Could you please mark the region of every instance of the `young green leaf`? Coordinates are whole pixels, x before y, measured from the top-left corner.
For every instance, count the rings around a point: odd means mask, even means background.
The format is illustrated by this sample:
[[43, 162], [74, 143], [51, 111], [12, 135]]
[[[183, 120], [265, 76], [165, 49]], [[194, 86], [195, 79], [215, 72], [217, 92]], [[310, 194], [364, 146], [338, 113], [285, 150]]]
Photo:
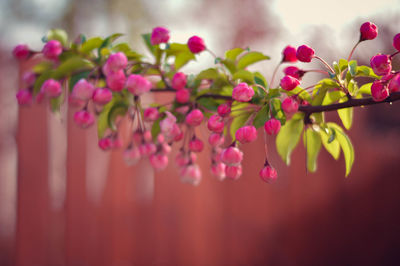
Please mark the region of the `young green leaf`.
[[317, 160], [318, 156], [321, 146], [321, 137], [319, 133], [315, 131], [311, 128], [307, 128], [304, 134], [304, 142], [307, 152], [307, 169], [311, 172], [315, 172], [317, 168]]
[[253, 84], [254, 82], [254, 74], [249, 71], [241, 69], [242, 70], [238, 70], [233, 76], [233, 80], [237, 80], [239, 79], [249, 84]]
[[[348, 130], [350, 129], [352, 124], [353, 118], [353, 108], [351, 107], [347, 108], [338, 109], [337, 111], [340, 118], [344, 127]], [[344, 102], [347, 100], [342, 98], [342, 99], [339, 100], [340, 103]]]
[[230, 128], [230, 135], [233, 141], [236, 139], [235, 134], [237, 130], [245, 125], [251, 114], [251, 112], [244, 112], [246, 113], [242, 113], [234, 117], [231, 123]]
[[[325, 148], [332, 156], [335, 160], [338, 160], [340, 153], [340, 145], [337, 139], [335, 138], [331, 139], [331, 136], [334, 136], [334, 134], [328, 135], [324, 130], [320, 130], [319, 132], [321, 137], [322, 143]], [[330, 131], [335, 132], [333, 129], [333, 131], [328, 129]]]
[[288, 165], [290, 164], [290, 156], [293, 150], [298, 143], [304, 126], [303, 119], [303, 114], [298, 113], [293, 116], [291, 120], [287, 121], [285, 125], [281, 127], [280, 131], [276, 138], [276, 145], [278, 153], [281, 157], [284, 162]]
[[95, 49], [97, 49], [101, 46], [104, 41], [102, 38], [98, 37], [94, 37], [87, 40], [87, 41], [83, 43], [80, 49], [81, 52], [85, 54], [89, 54], [91, 52]]
[[91, 69], [93, 67], [94, 67], [93, 63], [89, 61], [78, 56], [74, 57], [72, 57], [67, 60], [64, 62], [54, 71], [53, 78], [58, 79], [71, 75], [74, 72]]
[[47, 40], [56, 40], [60, 42], [64, 47], [67, 47], [68, 43], [68, 37], [67, 32], [61, 29], [53, 29], [49, 31], [48, 32], [46, 36]]
[[253, 121], [253, 124], [257, 129], [263, 126], [264, 126], [265, 122], [268, 121], [269, 117], [269, 105], [267, 104], [265, 104], [257, 113]]
[[226, 51], [225, 56], [226, 59], [231, 59], [229, 60], [235, 61], [238, 55], [239, 55], [246, 50], [243, 49], [241, 48], [236, 48]]
[[249, 52], [240, 57], [240, 58], [238, 61], [237, 66], [239, 69], [243, 69], [250, 65], [263, 60], [267, 60], [271, 58], [259, 52]]

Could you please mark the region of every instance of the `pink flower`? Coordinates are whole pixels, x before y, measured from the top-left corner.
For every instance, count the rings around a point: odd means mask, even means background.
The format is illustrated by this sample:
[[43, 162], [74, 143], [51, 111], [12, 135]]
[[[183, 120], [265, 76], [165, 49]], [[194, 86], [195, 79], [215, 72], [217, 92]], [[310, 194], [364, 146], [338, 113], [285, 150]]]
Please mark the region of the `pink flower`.
[[264, 128], [267, 134], [270, 135], [274, 135], [279, 133], [281, 126], [281, 122], [278, 120], [274, 118], [272, 118], [266, 122], [264, 126]]
[[34, 72], [28, 71], [24, 73], [22, 78], [26, 85], [27, 86], [32, 86], [35, 82], [36, 78], [36, 74]]
[[105, 151], [111, 149], [113, 146], [113, 142], [111, 138], [109, 137], [104, 137], [106, 138], [101, 138], [98, 143], [99, 147], [103, 150]]
[[297, 62], [296, 52], [296, 48], [292, 46], [288, 45], [289, 46], [286, 46], [282, 52], [282, 57], [283, 55], [282, 62]]
[[84, 79], [80, 79], [74, 86], [73, 88], [72, 95], [75, 98], [82, 100], [88, 100], [92, 98], [95, 89], [93, 85], [91, 83]]
[[201, 172], [199, 166], [196, 164], [189, 164], [191, 165], [184, 166], [181, 170], [180, 172], [181, 180], [184, 183], [188, 183], [193, 185], [196, 186], [200, 183], [201, 179]]
[[245, 126], [238, 129], [235, 134], [236, 139], [243, 144], [245, 143], [249, 143], [255, 141], [257, 137], [257, 131], [255, 127], [253, 126]]
[[290, 116], [298, 111], [298, 106], [299, 108], [298, 102], [291, 97], [288, 97], [287, 99], [286, 97], [282, 103], [281, 107], [284, 112], [287, 115], [285, 116]]
[[94, 115], [86, 110], [83, 110], [76, 112], [73, 117], [75, 122], [79, 127], [83, 128], [87, 128], [91, 126], [94, 122], [95, 120]]
[[195, 127], [195, 126], [199, 126], [203, 120], [204, 116], [202, 112], [198, 109], [193, 109], [186, 117], [185, 122], [187, 125]]
[[188, 102], [190, 98], [190, 91], [187, 89], [181, 89], [177, 91], [176, 92], [176, 101], [179, 103], [183, 104]]
[[281, 88], [287, 91], [290, 91], [297, 87], [300, 83], [300, 81], [292, 76], [287, 75], [283, 77], [280, 82], [280, 86], [283, 87]]
[[217, 110], [218, 114], [222, 117], [224, 117], [230, 114], [231, 110], [231, 108], [230, 104], [226, 103], [219, 105]]
[[399, 51], [400, 51], [400, 33], [399, 33], [395, 35], [393, 39], [393, 47]]
[[152, 45], [156, 45], [162, 43], [167, 43], [170, 37], [169, 34], [169, 30], [163, 27], [156, 27], [154, 28], [153, 28], [150, 41]]
[[133, 94], [138, 96], [146, 92], [150, 91], [150, 90], [152, 86], [151, 82], [149, 81], [145, 78], [140, 75], [135, 74], [131, 74], [128, 78], [126, 84], [127, 89]]
[[239, 83], [233, 90], [232, 95], [233, 99], [240, 102], [247, 102], [251, 100], [254, 94], [254, 90], [245, 83]]
[[373, 100], [377, 102], [385, 100], [389, 95], [389, 92], [387, 86], [382, 82], [378, 80], [376, 81], [374, 81], [371, 87], [371, 93]]
[[223, 134], [215, 133], [211, 133], [208, 139], [209, 144], [213, 147], [216, 147], [222, 145], [224, 142], [224, 138]]
[[224, 125], [223, 118], [218, 115], [212, 115], [209, 119], [207, 123], [207, 126], [209, 130], [214, 132], [219, 133], [223, 132], [224, 128]]
[[243, 152], [241, 152], [238, 148], [231, 146], [222, 151], [221, 154], [221, 161], [227, 165], [236, 165], [240, 164], [243, 159]]
[[231, 165], [227, 165], [225, 169], [225, 173], [226, 177], [231, 179], [233, 180], [237, 180], [242, 174], [242, 166], [240, 165], [235, 166]]
[[167, 111], [166, 113], [165, 111], [166, 116], [162, 121], [161, 119], [160, 126], [161, 132], [168, 135], [173, 129], [173, 127], [176, 123], [176, 118], [174, 115]]
[[178, 166], [182, 167], [189, 164], [193, 163], [197, 160], [197, 156], [195, 153], [189, 152], [191, 153], [186, 153], [182, 151], [180, 151], [177, 155], [175, 159]]
[[151, 164], [154, 169], [159, 171], [164, 169], [167, 167], [168, 163], [168, 158], [165, 154], [159, 153], [155, 154], [150, 155], [149, 159]]
[[148, 107], [150, 108], [146, 108], [143, 113], [144, 120], [148, 122], [154, 121], [158, 119], [159, 115], [158, 109], [153, 107]]
[[23, 89], [23, 90], [18, 91], [16, 95], [17, 100], [19, 105], [30, 105], [32, 102], [32, 93], [28, 90]]
[[190, 38], [189, 39], [187, 44], [190, 51], [195, 54], [204, 51], [206, 48], [205, 44], [203, 39], [197, 36], [193, 36]]
[[360, 28], [360, 41], [369, 40], [375, 39], [377, 37], [378, 33], [378, 29], [376, 25], [370, 22], [366, 22], [362, 24]]
[[388, 86], [389, 92], [389, 93], [398, 92], [400, 91], [400, 74], [397, 74], [397, 75], [393, 77]]
[[282, 71], [286, 74], [285, 75], [291, 76], [299, 80], [301, 79], [301, 77], [306, 73], [295, 66], [288, 66]]
[[41, 89], [47, 96], [51, 98], [55, 98], [61, 95], [62, 91], [61, 84], [57, 81], [53, 79], [48, 79], [50, 80], [46, 80], [42, 85]]
[[179, 90], [184, 89], [187, 83], [186, 75], [182, 72], [178, 72], [176, 73], [175, 73], [172, 79], [172, 88], [176, 89], [174, 90]]
[[266, 166], [260, 170], [259, 174], [262, 180], [268, 183], [273, 183], [277, 178], [277, 171], [272, 167], [268, 165]]
[[314, 50], [310, 47], [306, 45], [301, 45], [301, 46], [297, 48], [296, 57], [297, 57], [299, 61], [304, 62], [311, 62], [311, 61], [314, 56]]
[[121, 70], [114, 72], [107, 76], [106, 80], [108, 88], [112, 90], [113, 91], [121, 91], [125, 86], [126, 81], [126, 77], [123, 71]]
[[16, 46], [15, 47], [13, 50], [13, 54], [16, 59], [20, 60], [24, 60], [28, 58], [30, 54], [30, 51], [27, 45], [23, 44], [20, 44]]
[[217, 179], [221, 181], [225, 179], [226, 175], [225, 176], [225, 171], [226, 165], [222, 163], [213, 163], [211, 167], [211, 172]]
[[139, 149], [135, 146], [134, 147], [130, 147], [126, 149], [123, 153], [123, 157], [126, 164], [129, 165], [133, 165], [137, 163], [140, 159], [141, 156], [140, 155]]
[[97, 88], [94, 92], [92, 97], [94, 102], [101, 105], [104, 105], [111, 101], [112, 97], [112, 93], [106, 88]]
[[63, 49], [62, 45], [59, 41], [55, 40], [49, 40], [44, 46], [42, 51], [44, 56], [49, 59], [57, 59], [60, 54], [62, 53]]
[[138, 147], [139, 149], [139, 151], [142, 157], [146, 157], [151, 155], [152, 154], [156, 152], [157, 148], [155, 144], [153, 143], [143, 143]]
[[109, 71], [106, 72], [113, 71], [111, 72], [116, 72], [125, 68], [126, 68], [128, 62], [127, 58], [125, 54], [121, 52], [116, 52], [118, 53], [111, 54], [108, 58], [106, 62], [107, 67], [105, 68]]
[[387, 55], [377, 54], [371, 58], [370, 63], [371, 67], [376, 75], [380, 75], [380, 76], [389, 74], [392, 68], [390, 55]]
[[203, 150], [204, 146], [203, 141], [199, 140], [201, 139], [196, 138], [192, 139], [189, 143], [189, 150], [193, 152], [201, 152]]

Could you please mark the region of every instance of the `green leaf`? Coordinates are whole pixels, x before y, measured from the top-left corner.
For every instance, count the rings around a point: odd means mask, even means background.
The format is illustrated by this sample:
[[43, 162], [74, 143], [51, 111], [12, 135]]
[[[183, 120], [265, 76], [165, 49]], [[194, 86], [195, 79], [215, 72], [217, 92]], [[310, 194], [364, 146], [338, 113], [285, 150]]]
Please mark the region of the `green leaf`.
[[[321, 137], [322, 143], [325, 148], [332, 156], [335, 160], [338, 160], [340, 153], [340, 145], [338, 141], [335, 137], [335, 130], [331, 129], [327, 129], [333, 133], [330, 135], [327, 134], [324, 130], [320, 130], [319, 132]], [[333, 139], [332, 137], [333, 135]]]
[[[347, 108], [338, 109], [337, 111], [340, 118], [344, 127], [348, 130], [351, 128], [353, 117], [353, 108], [351, 107]], [[346, 102], [347, 100], [342, 98], [342, 99], [339, 100], [340, 103]]]
[[285, 125], [281, 127], [280, 131], [277, 136], [276, 141], [276, 145], [278, 153], [281, 157], [284, 162], [288, 165], [290, 164], [290, 157], [293, 150], [298, 143], [304, 126], [303, 119], [303, 114], [295, 114], [291, 120], [287, 121]]
[[58, 79], [69, 75], [73, 73], [74, 72], [91, 69], [91, 68], [95, 66], [89, 61], [78, 56], [74, 57], [72, 57], [68, 59], [59, 66], [55, 71], [53, 75], [53, 78]]
[[[114, 125], [113, 126], [113, 121], [119, 113], [122, 110], [118, 110], [118, 107], [123, 106], [129, 104], [125, 101], [127, 100], [122, 99], [122, 96], [113, 96], [112, 100], [104, 106], [97, 119], [97, 123], [98, 139], [103, 138], [105, 131], [109, 128], [113, 129]], [[116, 107], [113, 106], [118, 106]]]
[[372, 83], [368, 83], [366, 84], [365, 84], [360, 87], [358, 92], [362, 94], [366, 94], [371, 95], [371, 89]]
[[302, 88], [299, 86], [297, 86], [297, 87], [290, 91], [280, 90], [285, 93], [289, 96], [292, 96], [297, 95], [300, 99], [305, 100], [308, 102], [311, 102], [312, 100], [310, 93], [306, 91]]
[[380, 78], [373, 72], [372, 68], [371, 68], [367, 66], [357, 66], [356, 71], [356, 76], [361, 76], [370, 77], [376, 79]]
[[87, 40], [87, 41], [83, 43], [80, 49], [81, 52], [85, 54], [89, 54], [91, 52], [95, 49], [97, 49], [101, 46], [104, 41], [102, 38], [98, 37], [94, 37]]
[[117, 103], [113, 105], [110, 109], [108, 113], [107, 121], [108, 123], [108, 127], [112, 129], [113, 130], [117, 130], [116, 126], [115, 125], [115, 121], [118, 115], [119, 116], [124, 116], [126, 113], [128, 109], [129, 105], [124, 102], [117, 102]]
[[189, 51], [190, 52], [182, 52], [176, 55], [175, 60], [175, 70], [177, 70], [184, 66], [186, 64], [191, 60], [194, 60], [195, 58], [194, 54]]
[[99, 48], [101, 50], [102, 48], [109, 47], [114, 41], [122, 36], [124, 36], [124, 34], [120, 33], [116, 33], [114, 34], [113, 34], [105, 38], [103, 42]]
[[259, 52], [249, 52], [244, 55], [238, 60], [237, 66], [239, 69], [243, 69], [250, 65], [260, 61], [270, 59], [270, 57], [263, 54]]
[[268, 120], [270, 116], [269, 115], [269, 105], [267, 104], [265, 104], [257, 113], [253, 121], [253, 124], [257, 129], [263, 126]]
[[340, 72], [339, 66], [337, 62], [335, 60], [333, 63], [333, 67], [335, 71], [335, 74], [339, 74]]
[[346, 169], [346, 177], [348, 176], [351, 170], [352, 166], [354, 162], [355, 155], [354, 154], [354, 149], [352, 144], [349, 138], [344, 132], [342, 128], [336, 124], [329, 122], [331, 123], [327, 123], [328, 127], [332, 128], [335, 130], [336, 134], [336, 138], [338, 141], [343, 152], [345, 161]]
[[322, 105], [328, 105], [336, 102], [340, 99], [346, 96], [347, 95], [343, 92], [338, 90], [337, 91], [333, 91], [327, 92], [322, 103]]
[[219, 104], [215, 99], [209, 98], [201, 98], [197, 100], [197, 103], [209, 110], [212, 111], [217, 111]]
[[284, 125], [286, 121], [286, 116], [281, 107], [281, 102], [278, 98], [274, 98], [270, 100], [270, 104], [271, 110], [270, 110], [272, 117], [276, 118], [276, 119], [280, 120], [281, 124]]
[[207, 69], [202, 71], [197, 75], [196, 79], [200, 79], [198, 80], [205, 79], [213, 79], [211, 80], [217, 79], [219, 75], [218, 71], [214, 68], [209, 68]]
[[231, 59], [229, 60], [235, 61], [238, 55], [239, 55], [246, 50], [242, 49], [243, 48], [235, 48], [230, 50], [229, 50], [225, 52], [225, 58], [227, 59]]
[[53, 69], [52, 68], [54, 64], [52, 61], [44, 61], [35, 65], [32, 70], [37, 74], [40, 74], [51, 69]]
[[254, 82], [259, 85], [265, 88], [266, 89], [268, 88], [267, 83], [265, 77], [259, 72], [254, 72]]
[[230, 59], [225, 59], [220, 62], [228, 69], [231, 74], [233, 74], [237, 71], [237, 67], [236, 66], [235, 61], [234, 61]]
[[335, 89], [340, 87], [340, 85], [335, 81], [331, 79], [323, 79], [316, 85], [314, 90], [313, 93], [313, 97], [314, 97], [311, 103], [313, 105], [321, 105], [325, 96], [329, 89]]
[[339, 62], [339, 71], [341, 72], [347, 68], [348, 66], [348, 61], [344, 59], [340, 59]]
[[230, 128], [230, 133], [232, 140], [232, 141], [236, 140], [235, 134], [237, 130], [245, 125], [251, 114], [251, 112], [244, 112], [246, 113], [242, 113], [239, 115], [234, 117], [231, 123]]
[[351, 60], [348, 64], [349, 73], [354, 77], [356, 75], [357, 71], [357, 61], [355, 60]]
[[252, 84], [254, 81], [254, 74], [249, 71], [241, 69], [242, 70], [237, 71], [233, 76], [233, 80], [237, 80], [240, 79], [244, 82], [249, 83], [247, 84]]
[[68, 36], [66, 32], [64, 30], [60, 29], [51, 29], [47, 34], [46, 36], [47, 40], [56, 40], [60, 42], [63, 46], [63, 47], [67, 47], [68, 43]]
[[41, 87], [43, 83], [47, 80], [51, 78], [54, 71], [50, 69], [42, 73], [35, 81], [33, 88], [33, 94], [35, 95], [40, 92]]
[[154, 120], [151, 130], [151, 132], [153, 140], [155, 140], [161, 131], [160, 124], [160, 120], [161, 122], [162, 118], [158, 118], [155, 122]]
[[311, 128], [308, 128], [305, 132], [304, 137], [305, 145], [307, 152], [307, 169], [311, 172], [315, 172], [317, 168], [317, 160], [318, 156], [321, 146], [321, 138], [319, 133], [315, 131]]
[[79, 73], [78, 73], [74, 75], [72, 75], [69, 81], [69, 86], [70, 92], [72, 92], [74, 85], [81, 79], [86, 79], [90, 73], [92, 71], [84, 71]]

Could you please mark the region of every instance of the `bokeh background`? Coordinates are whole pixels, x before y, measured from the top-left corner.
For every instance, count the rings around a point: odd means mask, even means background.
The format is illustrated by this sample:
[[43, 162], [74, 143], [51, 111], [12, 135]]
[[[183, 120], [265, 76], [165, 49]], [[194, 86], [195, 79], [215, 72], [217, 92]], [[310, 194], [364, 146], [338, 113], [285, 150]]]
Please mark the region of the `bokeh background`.
[[[144, 0], [1, 0], [0, 5], [0, 265], [37, 266], [77, 266], [90, 265], [103, 266], [154, 265], [398, 265], [400, 260], [400, 115], [400, 104], [383, 104], [355, 110], [355, 122], [349, 134], [356, 150], [356, 158], [352, 172], [348, 178], [344, 177], [344, 162], [342, 156], [336, 163], [325, 150], [320, 152], [318, 172], [307, 175], [305, 168], [305, 151], [301, 144], [293, 153], [291, 166], [286, 167], [275, 152], [274, 139], [268, 139], [272, 164], [278, 169], [279, 179], [276, 184], [268, 185], [259, 180], [258, 173], [264, 161], [263, 140], [245, 145], [244, 173], [240, 180], [220, 182], [210, 175], [207, 151], [200, 158], [204, 178], [198, 187], [180, 183], [173, 161], [165, 171], [155, 173], [144, 159], [137, 166], [127, 167], [123, 162], [120, 150], [107, 153], [98, 150], [95, 128], [84, 131], [76, 127], [71, 120], [73, 111], [66, 111], [59, 117], [50, 114], [45, 104], [19, 109], [15, 99], [21, 73], [29, 64], [19, 66], [11, 57], [11, 50], [17, 43], [27, 43], [34, 49], [41, 49], [41, 38], [49, 28], [63, 27], [72, 37], [82, 33], [91, 36], [121, 32], [127, 35], [123, 38], [143, 53], [145, 48], [140, 42], [140, 33], [150, 32], [154, 26], [164, 26], [170, 29], [173, 41], [185, 42], [191, 36], [196, 34], [204, 38], [208, 47], [220, 56], [229, 48], [249, 46], [272, 56], [271, 61], [255, 65], [270, 79], [273, 68], [280, 60], [281, 49], [286, 45], [310, 44], [328, 63], [346, 56], [358, 38], [359, 25], [368, 20], [379, 25], [379, 36], [376, 40], [362, 43], [353, 56], [366, 64], [375, 53], [392, 53], [391, 38], [400, 31], [400, 2], [396, 0], [378, 1], [306, 1], [184, 0], [164, 1]], [[212, 57], [205, 53], [184, 69], [189, 74], [214, 63]], [[327, 118], [338, 122], [337, 113], [330, 113]], [[318, 63], [298, 66], [306, 68], [321, 67]], [[318, 77], [310, 75], [304, 80], [310, 84]], [[394, 60], [395, 69], [400, 69], [400, 59]], [[199, 133], [205, 138], [208, 131], [204, 128]]]

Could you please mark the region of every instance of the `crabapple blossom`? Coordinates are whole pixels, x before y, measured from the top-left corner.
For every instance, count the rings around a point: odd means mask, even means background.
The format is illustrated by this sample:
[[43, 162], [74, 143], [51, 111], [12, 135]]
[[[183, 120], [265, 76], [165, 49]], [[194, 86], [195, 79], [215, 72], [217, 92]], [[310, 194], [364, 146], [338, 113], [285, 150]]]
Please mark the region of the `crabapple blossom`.
[[172, 79], [171, 86], [176, 90], [180, 90], [185, 88], [187, 82], [186, 75], [182, 72], [179, 72], [175, 73]]
[[255, 141], [257, 137], [257, 131], [255, 127], [251, 125], [249, 126], [245, 126], [238, 129], [235, 134], [236, 139], [243, 144], [245, 143], [249, 143]]
[[371, 58], [370, 63], [371, 67], [376, 75], [380, 75], [380, 76], [389, 74], [392, 68], [391, 59], [389, 55], [381, 54], [377, 54]]
[[204, 116], [202, 112], [198, 109], [194, 109], [186, 116], [185, 123], [190, 126], [199, 126], [203, 120]]
[[366, 22], [362, 24], [360, 28], [360, 41], [368, 40], [372, 40], [376, 38], [378, 34], [378, 29], [376, 25], [370, 22]]
[[266, 165], [265, 167], [260, 170], [259, 174], [261, 179], [266, 182], [269, 183], [273, 183], [277, 178], [277, 172], [274, 168], [269, 165]]
[[244, 83], [239, 83], [233, 90], [232, 94], [232, 98], [237, 101], [242, 102], [247, 102], [251, 100], [254, 94], [254, 90], [250, 87], [249, 88], [248, 84], [243, 82]]
[[57, 59], [60, 54], [62, 53], [63, 49], [62, 45], [59, 41], [55, 40], [49, 40], [44, 46], [42, 52], [45, 57], [49, 59]]
[[306, 45], [302, 45], [297, 48], [296, 56], [299, 61], [304, 62], [311, 62], [312, 58], [313, 58], [315, 53], [313, 49], [310, 47]]
[[205, 50], [206, 48], [205, 44], [203, 39], [197, 36], [193, 36], [190, 38], [189, 39], [187, 44], [190, 51], [195, 54], [199, 53]]
[[94, 92], [92, 97], [94, 102], [101, 105], [104, 105], [111, 101], [112, 97], [112, 94], [109, 89], [105, 88], [96, 88]]
[[82, 100], [88, 100], [92, 98], [95, 89], [92, 83], [89, 82], [85, 79], [80, 79], [74, 86], [73, 88], [72, 95], [75, 98]]
[[264, 128], [267, 134], [270, 135], [277, 135], [280, 130], [281, 126], [281, 122], [278, 120], [274, 118], [271, 118], [265, 123]]
[[167, 43], [170, 37], [169, 34], [169, 30], [163, 27], [154, 27], [152, 31], [150, 41], [152, 45], [157, 45], [163, 43]]

